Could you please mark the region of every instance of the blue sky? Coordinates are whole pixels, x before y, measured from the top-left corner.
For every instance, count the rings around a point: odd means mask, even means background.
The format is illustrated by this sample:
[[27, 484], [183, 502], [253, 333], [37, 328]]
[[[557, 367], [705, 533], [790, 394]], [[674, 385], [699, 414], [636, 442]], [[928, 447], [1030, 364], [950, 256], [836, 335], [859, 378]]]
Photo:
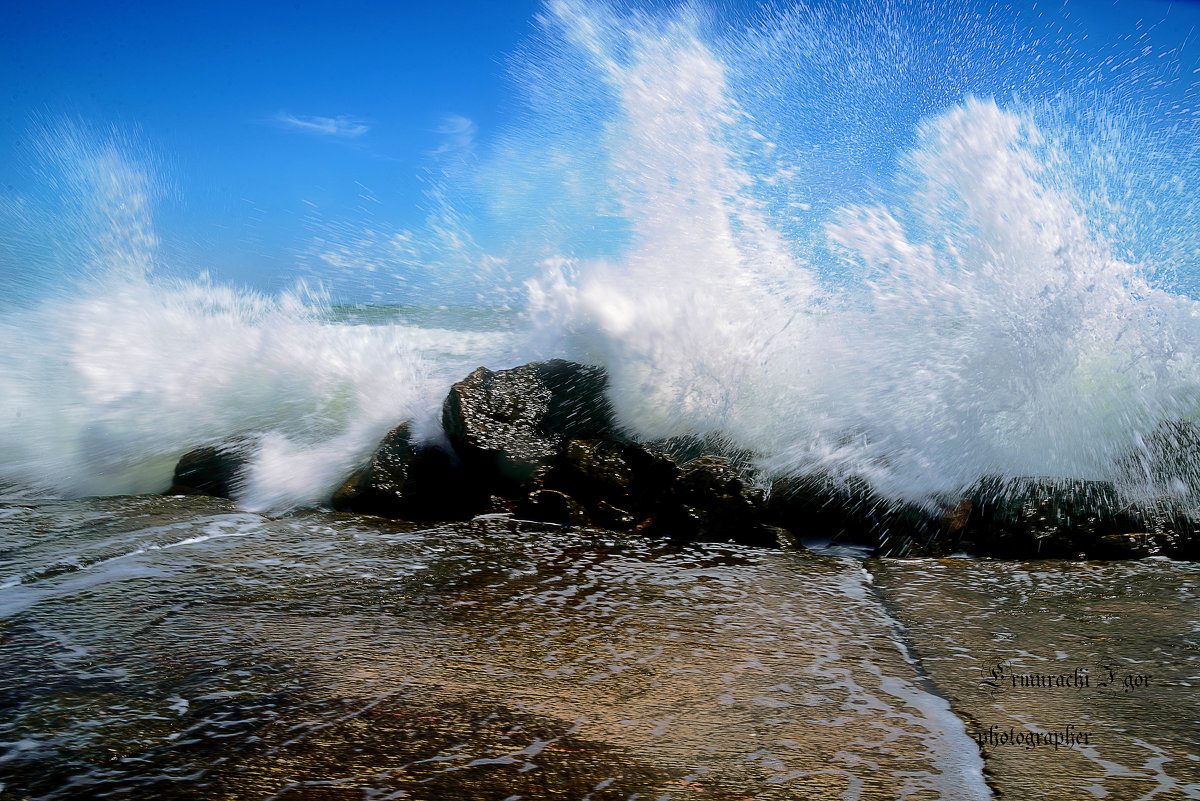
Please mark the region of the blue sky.
[[[158, 181], [167, 189], [154, 214], [168, 271], [190, 276], [204, 268], [219, 280], [272, 291], [288, 287], [311, 242], [327, 225], [377, 223], [388, 231], [416, 228], [431, 210], [427, 190], [447, 158], [466, 152], [485, 156], [501, 131], [524, 113], [506, 75], [508, 59], [533, 34], [538, 2], [338, 3], [302, 1], [248, 3], [53, 2], [9, 4], [0, 33], [0, 184], [0, 193], [23, 193], [37, 180], [25, 152], [33, 121], [64, 118], [126, 131], [151, 154]], [[1074, 35], [1131, 49], [1144, 40], [1156, 52], [1184, 44], [1185, 69], [1200, 65], [1200, 3], [1099, 1], [1069, 3], [1020, 3], [1025, 19], [1066, 20]]]
[[365, 203], [399, 219], [413, 218], [423, 201], [421, 177], [439, 148], [464, 144], [477, 130], [494, 128], [505, 111], [505, 58], [531, 30], [536, 2], [376, 3], [283, 2], [249, 3], [56, 2], [7, 4], [0, 37], [0, 186], [14, 192], [31, 181], [21, 145], [34, 119], [65, 118], [100, 127], [118, 126], [146, 145], [171, 196], [157, 205], [156, 221], [165, 244], [185, 242], [173, 256], [198, 267], [203, 260], [214, 275], [267, 288], [281, 286], [293, 251], [304, 246], [307, 215], [343, 213]]

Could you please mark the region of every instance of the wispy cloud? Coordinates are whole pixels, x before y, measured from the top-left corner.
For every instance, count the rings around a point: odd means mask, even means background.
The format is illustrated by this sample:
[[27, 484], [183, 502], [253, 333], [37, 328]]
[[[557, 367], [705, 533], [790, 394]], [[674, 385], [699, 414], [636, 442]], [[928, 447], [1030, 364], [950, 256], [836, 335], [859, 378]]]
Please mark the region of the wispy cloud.
[[341, 138], [357, 138], [370, 130], [370, 126], [358, 119], [346, 116], [330, 117], [297, 115], [281, 111], [273, 118], [274, 122], [286, 128], [320, 136], [331, 136]]
[[466, 151], [472, 149], [478, 128], [473, 120], [459, 115], [451, 114], [443, 118], [442, 122], [434, 132], [445, 137], [441, 145], [433, 151], [434, 155], [444, 154], [459, 151]]

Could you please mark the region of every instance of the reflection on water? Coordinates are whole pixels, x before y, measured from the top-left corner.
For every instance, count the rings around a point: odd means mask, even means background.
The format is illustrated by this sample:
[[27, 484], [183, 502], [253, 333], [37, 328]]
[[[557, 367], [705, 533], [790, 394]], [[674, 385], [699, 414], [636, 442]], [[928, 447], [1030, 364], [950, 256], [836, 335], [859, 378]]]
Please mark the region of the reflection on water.
[[[129, 497], [0, 506], [0, 797], [530, 799], [735, 798], [952, 799], [1000, 797], [1170, 799], [1200, 796], [1196, 684], [1200, 679], [1197, 565], [1164, 563], [1026, 565], [966, 560], [868, 561], [847, 557], [709, 545], [684, 549], [662, 542], [499, 519], [427, 528], [323, 512], [268, 520], [214, 499]], [[986, 732], [1054, 735], [1069, 726], [1089, 742], [1031, 747], [983, 739]]]
[[0, 649], [0, 735], [5, 792], [21, 797], [360, 798], [965, 798], [986, 796], [977, 750], [943, 700], [925, 693], [858, 561], [717, 545], [683, 551], [666, 544], [497, 520], [420, 530], [348, 516], [311, 514], [269, 521], [208, 499], [113, 498], [10, 506], [2, 510], [5, 634]]
[[[984, 741], [990, 784], [1010, 798], [1200, 799], [1200, 565], [1152, 560], [1109, 564], [1056, 562], [1027, 564], [963, 560], [883, 561], [871, 566], [877, 582], [935, 684], [967, 721], [970, 735]], [[1011, 742], [1017, 734], [1068, 735], [1088, 738], [1071, 747]], [[1010, 742], [1000, 742], [1000, 735], [1011, 732]]]

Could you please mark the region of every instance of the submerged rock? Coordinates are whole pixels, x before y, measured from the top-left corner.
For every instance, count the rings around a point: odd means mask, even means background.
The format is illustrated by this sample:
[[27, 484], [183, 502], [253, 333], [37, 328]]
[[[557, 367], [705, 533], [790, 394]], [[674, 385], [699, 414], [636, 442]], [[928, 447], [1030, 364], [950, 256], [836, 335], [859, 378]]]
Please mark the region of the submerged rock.
[[554, 359], [498, 372], [481, 367], [453, 386], [443, 404], [442, 424], [448, 439], [473, 479], [503, 493], [514, 493], [530, 484], [537, 469], [551, 467], [569, 438], [612, 437], [615, 433], [610, 406], [605, 395], [607, 377], [603, 369]]
[[230, 499], [243, 483], [248, 447], [242, 440], [215, 446], [208, 446], [195, 449], [184, 454], [176, 464], [171, 487], [163, 494], [174, 495], [205, 495]]
[[434, 445], [414, 442], [411, 423], [406, 422], [388, 432], [366, 466], [350, 477], [334, 495], [331, 503], [335, 509], [392, 518], [423, 520], [428, 519], [457, 519], [468, 516], [484, 500], [484, 496], [466, 497], [451, 454]]

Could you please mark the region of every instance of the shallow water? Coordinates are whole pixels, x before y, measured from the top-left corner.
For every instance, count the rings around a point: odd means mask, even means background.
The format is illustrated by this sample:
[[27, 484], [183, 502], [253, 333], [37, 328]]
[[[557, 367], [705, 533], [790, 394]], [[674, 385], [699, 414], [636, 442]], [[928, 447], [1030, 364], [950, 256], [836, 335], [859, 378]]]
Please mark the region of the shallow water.
[[[1060, 562], [1016, 563], [957, 560], [884, 561], [871, 567], [878, 585], [939, 692], [950, 698], [973, 738], [983, 738], [990, 783], [1005, 796], [1020, 798], [1200, 798], [1200, 565], [1153, 560], [1104, 564]], [[1052, 744], [1018, 744], [985, 737], [989, 732], [1066, 733], [1069, 725], [1073, 735], [1088, 734], [1088, 743], [1055, 749]]]
[[[637, 439], [710, 434], [752, 453], [765, 478], [815, 473], [860, 479], [893, 500], [952, 502], [983, 477], [1110, 480], [1125, 499], [1200, 504], [1200, 339], [1197, 66], [1187, 4], [1170, 4], [1171, 21], [1118, 4], [1092, 20], [1081, 4], [817, 3], [750, 10], [549, 0], [512, 62], [512, 117], [468, 158], [432, 171], [424, 227], [388, 215], [319, 220], [311, 242], [281, 243], [281, 253], [306, 254], [324, 287], [260, 295], [184, 267], [213, 260], [154, 222], [168, 183], [138, 145], [101, 121], [33, 124], [22, 166], [35, 180], [0, 197], [0, 797], [24, 798], [845, 798], [1200, 797], [1196, 565], [1024, 565], [962, 560], [864, 563], [858, 556], [668, 544], [496, 519], [429, 528], [316, 512], [269, 517], [324, 504], [394, 425], [412, 419], [417, 437], [436, 439], [446, 390], [473, 369], [562, 356], [605, 367], [616, 422]], [[236, 501], [115, 495], [165, 490], [181, 453], [234, 438], [252, 451]], [[982, 679], [1087, 669], [1089, 686], [1046, 694]], [[975, 741], [988, 732], [1037, 733], [1070, 726], [1090, 743], [1054, 749]], [[263, 277], [266, 286], [292, 286], [292, 271]], [[1110, 667], [1121, 691], [1097, 686]]]
[[[978, 621], [962, 614], [959, 597], [989, 583], [1008, 587], [1014, 566], [976, 561], [873, 564], [877, 585], [856, 558], [716, 545], [692, 547], [501, 519], [426, 528], [325, 512], [266, 519], [213, 499], [141, 497], [14, 503], [0, 509], [0, 602], [5, 621], [0, 653], [0, 796], [18, 798], [149, 797], [218, 798], [980, 798], [989, 796], [975, 734], [978, 722], [1103, 720], [1095, 749], [1039, 757], [1093, 770], [1030, 773], [1012, 751], [985, 749], [989, 785], [1070, 796], [1091, 783], [1126, 798], [1124, 779], [1095, 774], [1108, 764], [1144, 769], [1143, 739], [1171, 758], [1159, 797], [1190, 797], [1187, 717], [1195, 712], [1179, 684], [1195, 676], [1195, 566], [1161, 564], [1039, 568], [1067, 594], [1131, 583], [1149, 591], [1104, 603], [1110, 626], [1168, 598], [1182, 600], [1156, 644], [1154, 685], [1127, 702], [1025, 708], [1021, 697], [985, 715], [945, 674], [972, 672], [991, 657], [1015, 658], [991, 645], [986, 632], [1025, 601], [991, 593]], [[1061, 649], [1081, 661], [1099, 657], [1062, 633], [1063, 620], [1034, 616], [1027, 623], [1025, 651]], [[947, 620], [962, 629], [963, 666], [943, 669]], [[1105, 658], [1144, 659], [1145, 637], [1108, 643]], [[938, 691], [954, 699], [957, 718]]]

